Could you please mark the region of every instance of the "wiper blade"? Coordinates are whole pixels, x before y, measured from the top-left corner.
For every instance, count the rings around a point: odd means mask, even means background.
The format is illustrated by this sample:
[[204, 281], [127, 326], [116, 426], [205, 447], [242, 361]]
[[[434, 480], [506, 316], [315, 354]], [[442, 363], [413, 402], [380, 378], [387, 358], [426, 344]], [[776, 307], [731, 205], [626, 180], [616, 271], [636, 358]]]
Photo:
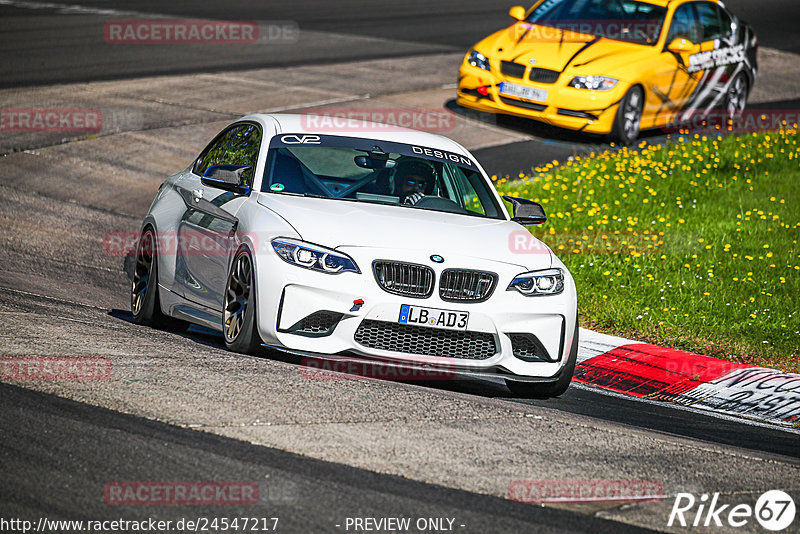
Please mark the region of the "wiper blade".
[[342, 197], [336, 197], [320, 195], [312, 194], [308, 193], [304, 193], [303, 195], [304, 197], [317, 198], [325, 199], [336, 200], [355, 201], [357, 199]]

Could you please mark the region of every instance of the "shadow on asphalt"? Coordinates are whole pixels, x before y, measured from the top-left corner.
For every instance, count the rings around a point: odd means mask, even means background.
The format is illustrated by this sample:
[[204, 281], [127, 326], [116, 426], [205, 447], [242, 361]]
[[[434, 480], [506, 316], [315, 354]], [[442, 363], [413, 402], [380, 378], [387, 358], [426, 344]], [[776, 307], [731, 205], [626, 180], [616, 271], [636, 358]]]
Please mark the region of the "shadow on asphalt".
[[[386, 382], [402, 382], [435, 390], [478, 397], [504, 399], [524, 404], [547, 408], [588, 417], [656, 431], [677, 436], [800, 459], [800, 449], [796, 445], [796, 436], [778, 428], [752, 426], [734, 418], [724, 419], [696, 412], [690, 413], [667, 404], [638, 402], [633, 399], [605, 394], [601, 391], [590, 388], [572, 386], [561, 397], [545, 399], [524, 398], [513, 395], [500, 379], [495, 380], [461, 378], [455, 379], [451, 378], [434, 380], [389, 380], [377, 377], [373, 371], [366, 376], [345, 370], [357, 370], [365, 368], [359, 365], [336, 367], [337, 371], [345, 376], [341, 379], [362, 380], [380, 380]], [[254, 357], [269, 360], [280, 361], [295, 366], [308, 368], [310, 373], [326, 372], [323, 363], [329, 360], [309, 358], [264, 347]], [[184, 330], [171, 332], [199, 345], [226, 351], [221, 333], [194, 324]], [[132, 323], [132, 316], [128, 310], [113, 309], [107, 314], [121, 321]], [[324, 376], [319, 379], [331, 380]]]
[[[378, 380], [388, 382], [399, 382], [472, 395], [477, 395], [487, 397], [511, 397], [509, 390], [502, 384], [476, 379], [454, 379], [450, 378], [430, 380], [397, 380], [377, 378], [374, 372], [365, 375], [354, 372], [339, 371], [337, 367], [337, 371], [350, 376], [354, 379], [363, 379]], [[178, 335], [190, 341], [204, 346], [223, 350], [227, 350], [221, 333], [198, 325], [188, 324], [185, 328], [167, 329], [162, 327], [160, 330]], [[305, 366], [306, 362], [322, 365], [327, 360], [297, 355], [269, 348], [263, 346], [254, 356], [300, 366]], [[119, 309], [113, 309], [108, 312], [109, 316], [128, 323], [133, 324], [131, 311]], [[356, 371], [360, 368], [356, 366], [341, 368]], [[376, 365], [381, 364], [376, 359]]]
[[[465, 118], [533, 138], [516, 142], [476, 149], [471, 151], [490, 176], [516, 178], [521, 173], [533, 173], [536, 167], [555, 161], [562, 162], [572, 157], [612, 150], [619, 150], [620, 147], [612, 146], [603, 135], [589, 134], [561, 128], [526, 118], [476, 111], [462, 107], [456, 103], [454, 98], [445, 103], [445, 108], [454, 113]], [[634, 147], [640, 145], [643, 141], [650, 145], [663, 144], [668, 138], [667, 134], [660, 130], [649, 130], [641, 133]]]
[[[446, 109], [464, 118], [514, 131], [520, 134], [541, 138], [541, 141], [561, 142], [573, 145], [584, 145], [587, 151], [597, 151], [612, 148], [607, 136], [582, 132], [559, 127], [531, 119], [509, 115], [489, 113], [470, 109], [458, 105], [455, 99], [450, 99], [444, 105]], [[656, 129], [642, 131], [637, 144], [643, 140], [647, 141], [653, 138], [663, 138], [665, 134], [662, 130]]]
[[794, 114], [796, 119], [797, 112], [800, 111], [800, 99], [795, 99], [791, 100], [773, 101], [752, 104], [748, 103], [745, 110], [758, 109], [789, 112]]

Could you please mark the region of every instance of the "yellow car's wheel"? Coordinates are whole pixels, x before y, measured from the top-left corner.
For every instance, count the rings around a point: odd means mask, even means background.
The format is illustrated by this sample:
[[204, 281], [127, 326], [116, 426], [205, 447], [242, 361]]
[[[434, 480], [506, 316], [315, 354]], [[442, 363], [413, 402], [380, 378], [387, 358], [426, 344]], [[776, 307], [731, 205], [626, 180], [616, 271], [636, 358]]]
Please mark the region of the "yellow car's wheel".
[[735, 118], [741, 115], [745, 108], [748, 94], [748, 81], [746, 75], [740, 72], [730, 83], [726, 93], [724, 104], [726, 112], [729, 118]]
[[611, 136], [612, 140], [626, 146], [632, 144], [637, 138], [639, 134], [644, 101], [644, 97], [643, 90], [638, 86], [633, 86], [625, 95], [620, 103], [614, 123]]

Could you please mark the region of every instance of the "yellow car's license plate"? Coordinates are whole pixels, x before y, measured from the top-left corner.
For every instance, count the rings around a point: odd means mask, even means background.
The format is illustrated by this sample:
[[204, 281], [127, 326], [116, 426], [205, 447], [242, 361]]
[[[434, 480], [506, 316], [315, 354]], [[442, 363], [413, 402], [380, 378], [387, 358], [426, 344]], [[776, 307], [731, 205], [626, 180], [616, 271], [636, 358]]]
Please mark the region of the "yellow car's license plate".
[[500, 94], [502, 94], [539, 102], [543, 103], [547, 101], [548, 91], [542, 89], [515, 84], [506, 82], [502, 82], [499, 87]]

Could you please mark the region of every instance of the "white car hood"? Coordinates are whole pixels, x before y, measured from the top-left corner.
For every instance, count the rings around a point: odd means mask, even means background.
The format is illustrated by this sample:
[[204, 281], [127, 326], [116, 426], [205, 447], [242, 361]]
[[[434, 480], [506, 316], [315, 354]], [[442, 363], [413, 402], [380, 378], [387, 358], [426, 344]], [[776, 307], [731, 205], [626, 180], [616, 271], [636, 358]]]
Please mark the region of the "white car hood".
[[513, 222], [417, 209], [349, 201], [264, 193], [259, 193], [258, 203], [280, 215], [298, 232], [301, 239], [316, 244], [333, 248], [365, 247], [420, 251], [430, 254], [467, 256], [514, 265], [530, 270], [550, 268], [552, 264], [551, 250], [530, 236], [538, 246], [518, 252], [512, 251], [515, 236], [527, 230]]

